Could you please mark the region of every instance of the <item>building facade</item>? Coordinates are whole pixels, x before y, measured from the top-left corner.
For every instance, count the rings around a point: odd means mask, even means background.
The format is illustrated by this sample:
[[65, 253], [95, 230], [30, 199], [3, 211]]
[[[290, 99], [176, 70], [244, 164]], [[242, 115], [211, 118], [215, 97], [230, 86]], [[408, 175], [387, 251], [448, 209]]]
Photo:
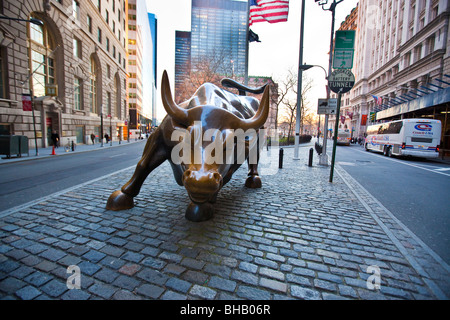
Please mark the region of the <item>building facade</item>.
[[[354, 136], [362, 136], [366, 131], [367, 126], [374, 122], [413, 117], [427, 117], [441, 120], [443, 124], [443, 142], [449, 139], [450, 122], [447, 116], [449, 100], [450, 60], [449, 25], [450, 9], [448, 0], [361, 0], [355, 12], [356, 18], [350, 15], [348, 19], [354, 19], [356, 26], [356, 38], [355, 55], [353, 71], [356, 79], [355, 87], [343, 98], [343, 115], [347, 117], [340, 127], [354, 128]], [[352, 24], [347, 21], [341, 27], [346, 28]]]
[[[30, 147], [34, 146], [36, 140], [38, 147], [46, 147], [52, 144], [50, 137], [52, 131], [57, 131], [61, 138], [61, 145], [72, 141], [79, 143], [90, 143], [88, 138], [92, 132], [100, 139], [106, 133], [114, 139], [122, 139], [127, 112], [127, 24], [128, 8], [126, 0], [111, 1], [103, 0], [60, 0], [56, 1], [28, 0], [17, 1], [5, 0], [1, 2], [0, 15], [12, 18], [29, 19], [33, 18], [42, 21], [42, 25], [27, 22], [0, 19], [0, 41], [1, 67], [0, 126], [1, 134], [23, 135], [28, 137]], [[22, 104], [23, 95], [31, 92], [34, 99], [34, 118], [32, 111], [24, 111]], [[34, 131], [33, 118], [37, 127]]]
[[191, 27], [191, 60], [202, 60], [206, 56], [214, 56], [218, 60], [223, 62], [219, 71], [223, 74], [231, 75], [245, 75], [245, 69], [246, 37], [247, 13], [247, 2], [229, 0], [192, 0]]

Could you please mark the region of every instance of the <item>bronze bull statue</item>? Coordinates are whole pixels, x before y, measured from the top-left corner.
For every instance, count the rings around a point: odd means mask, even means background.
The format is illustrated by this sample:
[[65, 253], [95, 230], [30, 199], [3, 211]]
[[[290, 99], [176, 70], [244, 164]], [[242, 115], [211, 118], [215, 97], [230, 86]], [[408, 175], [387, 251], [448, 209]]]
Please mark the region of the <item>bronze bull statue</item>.
[[[258, 161], [249, 162], [249, 150], [253, 148], [259, 153], [259, 147], [251, 147], [249, 136], [245, 139], [244, 148], [238, 148], [236, 136], [232, 136], [235, 129], [244, 132], [254, 131], [258, 134], [267, 119], [269, 111], [269, 85], [258, 88], [248, 88], [229, 79], [221, 81], [224, 86], [238, 88], [241, 95], [245, 91], [256, 93], [264, 92], [260, 104], [256, 98], [234, 94], [209, 83], [202, 85], [190, 99], [178, 105], [173, 101], [167, 71], [163, 72], [161, 89], [162, 101], [167, 114], [161, 124], [150, 136], [147, 142], [141, 159], [138, 163], [132, 177], [121, 189], [111, 194], [107, 202], [106, 208], [110, 210], [122, 210], [134, 207], [133, 198], [137, 196], [146, 177], [157, 167], [167, 160], [171, 164], [176, 182], [180, 185], [185, 187], [191, 200], [185, 215], [186, 219], [197, 222], [210, 219], [214, 213], [213, 205], [220, 190], [231, 178], [233, 174], [246, 159], [249, 164], [249, 172], [244, 186], [251, 188], [261, 188], [261, 180], [258, 174]], [[231, 157], [227, 157], [227, 161], [219, 161], [228, 150], [233, 150]], [[214, 143], [215, 148], [208, 153], [208, 148]], [[209, 139], [200, 139], [207, 134], [209, 129]], [[239, 157], [244, 160], [238, 161]]]

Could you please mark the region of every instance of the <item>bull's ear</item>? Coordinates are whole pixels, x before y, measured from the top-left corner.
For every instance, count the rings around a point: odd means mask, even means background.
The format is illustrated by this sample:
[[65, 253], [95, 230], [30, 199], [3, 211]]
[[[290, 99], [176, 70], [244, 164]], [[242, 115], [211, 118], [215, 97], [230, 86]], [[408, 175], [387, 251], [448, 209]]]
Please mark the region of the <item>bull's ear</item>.
[[182, 124], [188, 125], [188, 117], [187, 110], [179, 107], [173, 100], [171, 92], [169, 78], [166, 70], [165, 69], [162, 76], [161, 91], [161, 96], [164, 108], [169, 116], [176, 122]]
[[254, 130], [260, 129], [264, 125], [267, 120], [270, 108], [270, 85], [266, 85], [259, 107], [255, 115], [251, 118], [246, 120], [242, 120], [241, 126], [243, 130], [252, 129], [256, 129]]

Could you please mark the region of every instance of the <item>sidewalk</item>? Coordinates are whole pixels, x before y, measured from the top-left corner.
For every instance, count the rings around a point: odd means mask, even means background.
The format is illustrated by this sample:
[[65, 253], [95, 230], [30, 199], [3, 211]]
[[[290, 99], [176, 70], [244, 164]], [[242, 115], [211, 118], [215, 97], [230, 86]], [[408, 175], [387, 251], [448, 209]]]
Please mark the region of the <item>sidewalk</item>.
[[29, 154], [22, 155], [22, 157], [13, 156], [7, 159], [5, 155], [0, 156], [0, 165], [2, 164], [23, 161], [39, 159], [51, 157], [67, 155], [84, 152], [94, 151], [107, 148], [123, 146], [128, 144], [147, 141], [147, 139], [141, 140], [130, 139], [130, 141], [125, 140], [121, 141], [113, 141], [111, 146], [111, 142], [105, 143], [104, 142], [102, 147], [100, 143], [93, 144], [82, 144], [76, 145], [74, 151], [70, 150], [66, 152], [63, 146], [54, 149], [56, 155], [52, 155], [53, 147], [38, 148], [38, 154], [36, 157], [36, 151], [34, 147], [29, 149]]
[[[186, 191], [174, 181], [170, 165], [166, 162], [149, 175], [132, 209], [119, 212], [106, 211], [105, 204], [110, 193], [120, 188], [132, 175], [134, 168], [129, 168], [4, 212], [0, 212], [0, 299], [216, 299], [284, 300], [289, 299], [445, 299], [450, 296], [450, 268], [337, 164], [333, 184], [328, 182], [330, 168], [317, 165], [317, 154], [314, 154], [314, 167], [308, 167], [309, 146], [300, 147], [300, 160], [293, 160], [294, 148], [284, 148], [284, 167], [272, 176], [261, 173], [263, 189], [245, 189], [246, 166], [241, 167], [219, 194], [213, 219], [202, 223], [189, 222], [183, 217], [189, 201]], [[78, 274], [67, 273], [68, 266], [79, 266], [81, 289], [68, 290], [67, 279]], [[274, 148], [269, 154], [278, 167], [278, 152]]]

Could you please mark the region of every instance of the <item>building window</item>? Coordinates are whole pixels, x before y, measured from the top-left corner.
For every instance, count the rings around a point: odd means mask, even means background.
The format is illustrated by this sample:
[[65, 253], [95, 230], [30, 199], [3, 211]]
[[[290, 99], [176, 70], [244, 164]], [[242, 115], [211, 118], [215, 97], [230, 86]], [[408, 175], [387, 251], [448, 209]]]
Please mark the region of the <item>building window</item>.
[[108, 10], [105, 10], [105, 19], [108, 24], [109, 24], [109, 14]]
[[107, 36], [106, 38], [106, 49], [109, 53], [110, 45], [109, 39]]
[[82, 59], [82, 55], [81, 42], [80, 40], [74, 37], [73, 40], [73, 53], [75, 57]]
[[98, 28], [98, 42], [101, 43], [102, 43], [102, 32], [100, 28]]
[[116, 48], [117, 47], [113, 46], [113, 58], [116, 58]]
[[87, 21], [88, 29], [89, 33], [92, 33], [92, 19], [88, 14], [87, 17]]
[[111, 76], [111, 68], [109, 64], [107, 64], [107, 78], [109, 79]]
[[74, 0], [73, 1], [73, 15], [78, 21], [80, 18], [80, 6], [78, 1]]
[[80, 78], [76, 77], [75, 76], [74, 83], [74, 109], [77, 110], [82, 110], [82, 81]]
[[94, 113], [98, 113], [97, 102], [97, 81], [96, 76], [97, 70], [96, 64], [93, 57], [91, 57], [90, 62], [90, 75], [89, 96], [89, 103], [91, 107], [91, 112]]
[[30, 50], [30, 64], [33, 75], [30, 80], [30, 88], [32, 88], [34, 96], [45, 96], [45, 90], [46, 84], [55, 84], [55, 60], [53, 52], [55, 46], [52, 38], [45, 26], [40, 26], [30, 23], [29, 24]]

